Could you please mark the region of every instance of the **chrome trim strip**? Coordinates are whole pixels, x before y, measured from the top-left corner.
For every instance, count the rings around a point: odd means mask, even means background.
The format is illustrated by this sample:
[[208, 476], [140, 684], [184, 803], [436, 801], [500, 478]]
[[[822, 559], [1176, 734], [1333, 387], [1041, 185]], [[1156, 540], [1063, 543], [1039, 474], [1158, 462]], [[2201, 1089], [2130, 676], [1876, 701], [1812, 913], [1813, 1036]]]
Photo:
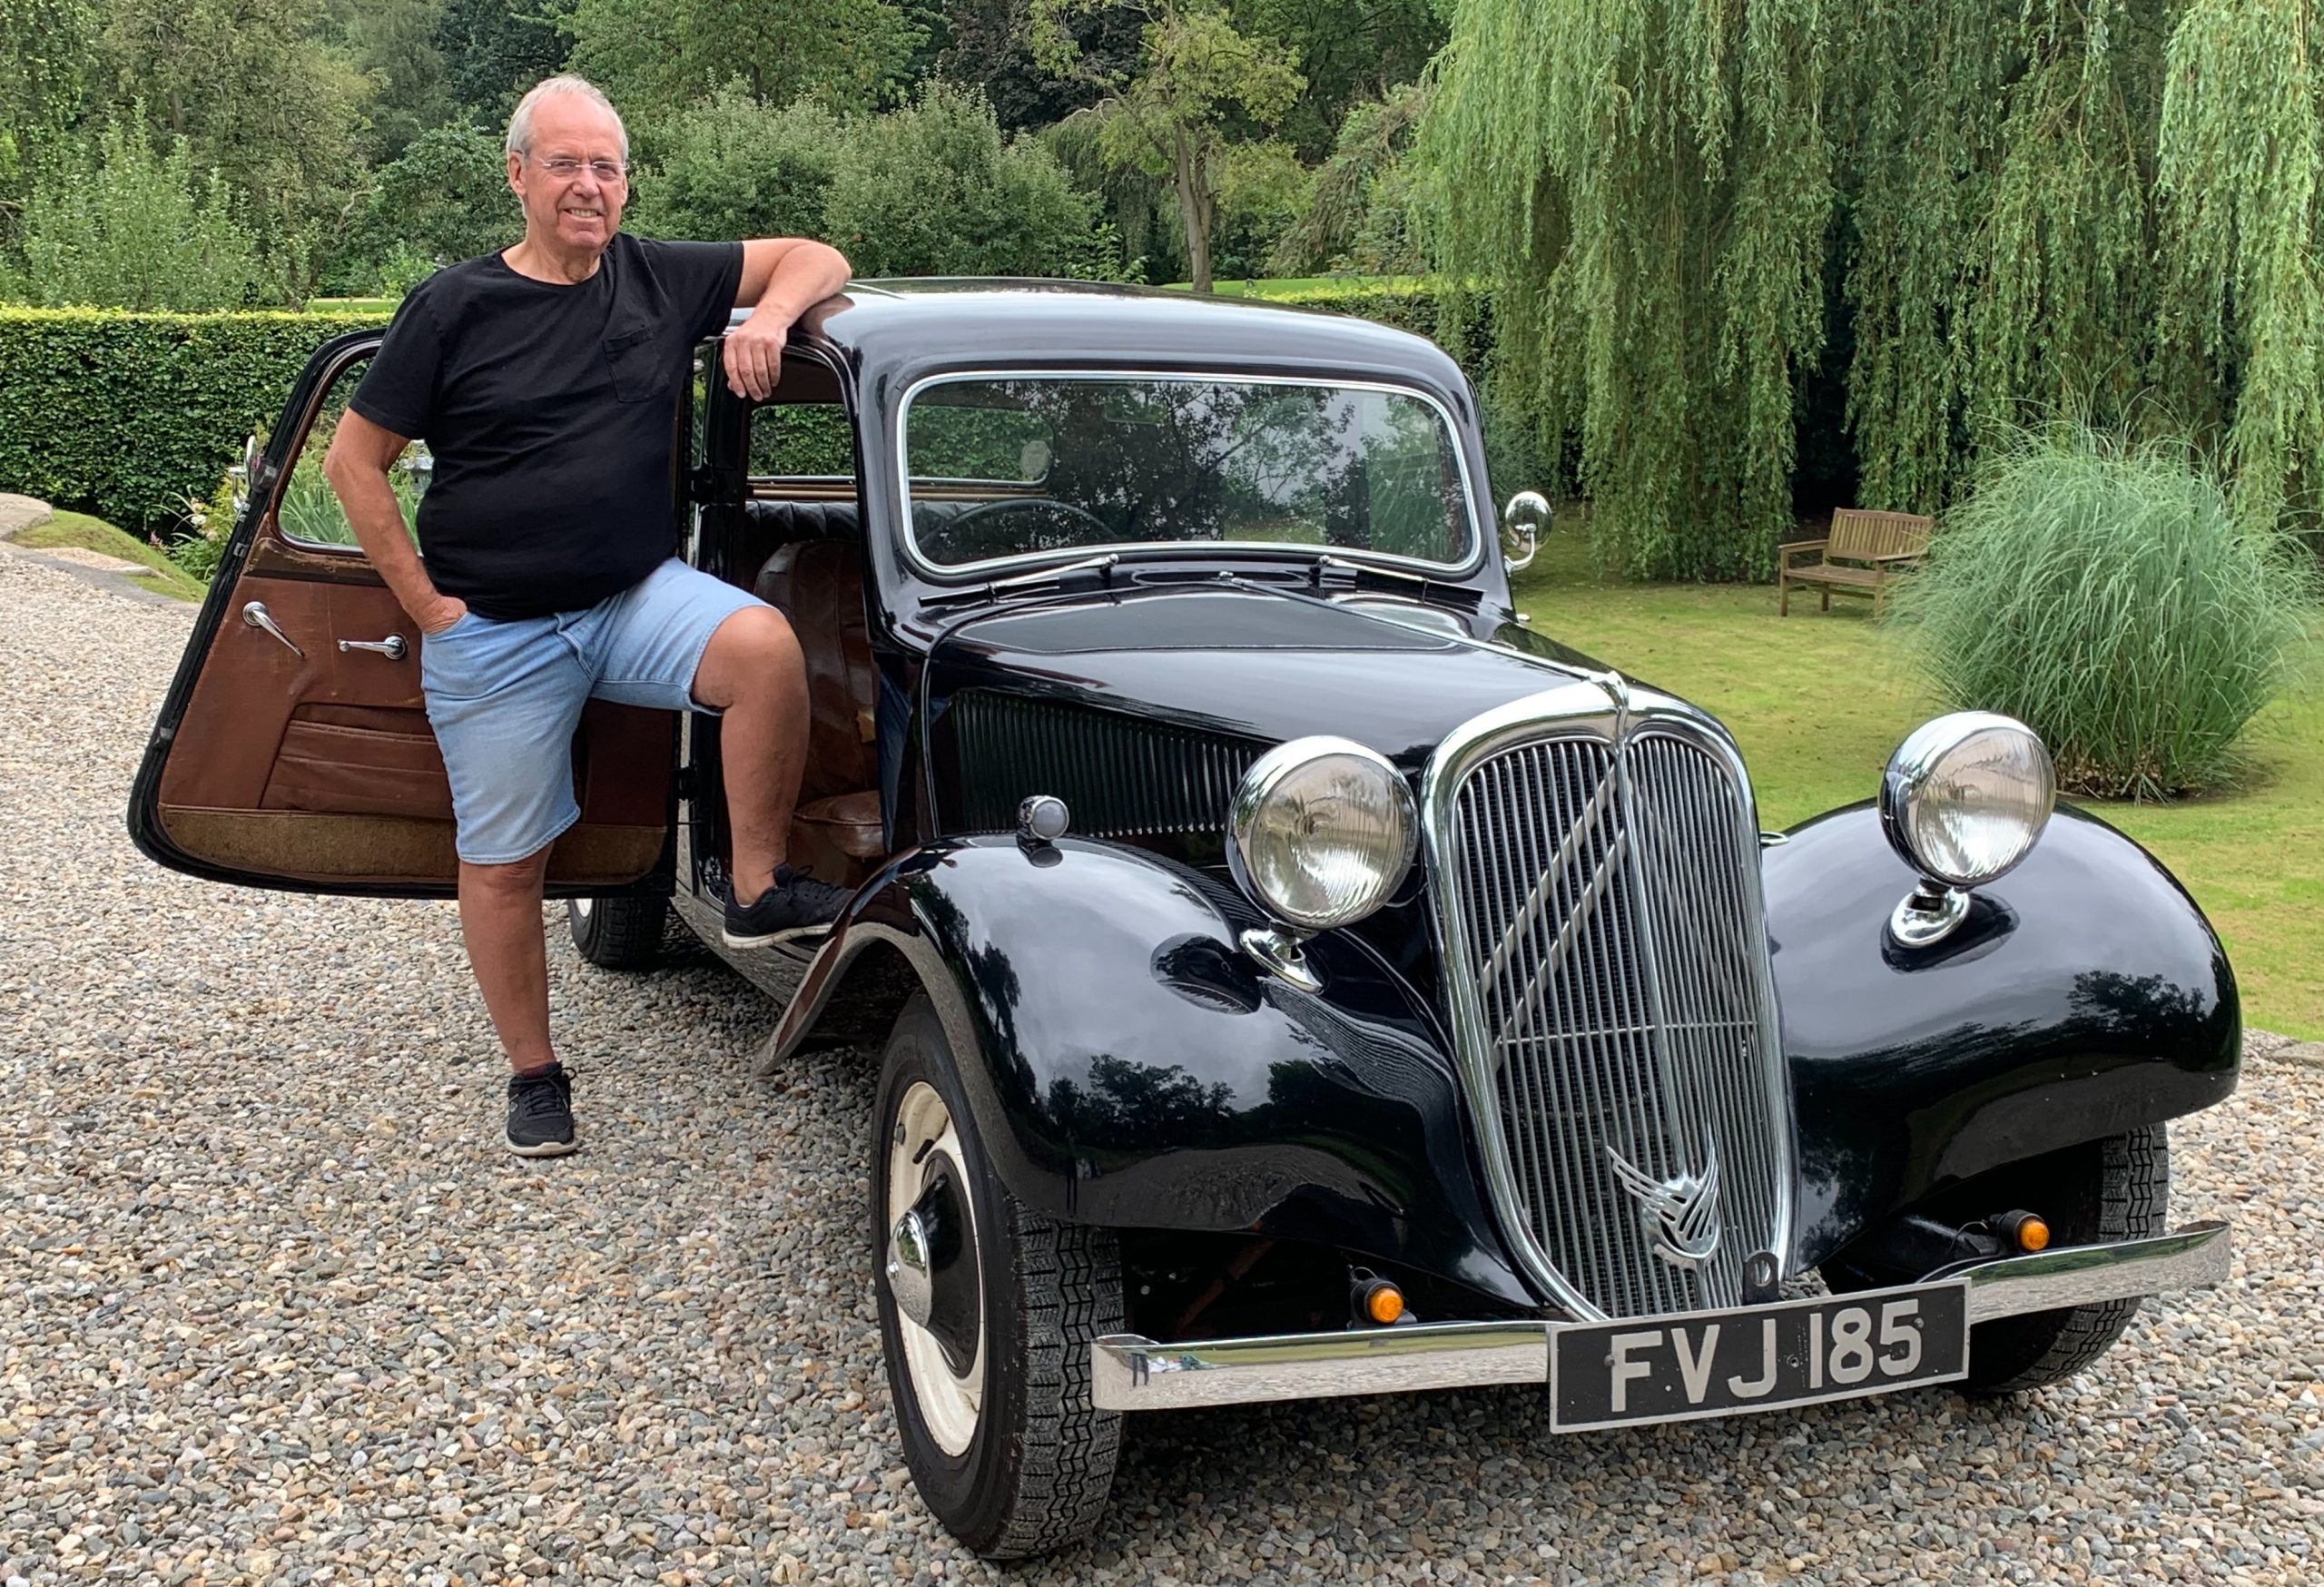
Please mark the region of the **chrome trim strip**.
[[2213, 1220], [2191, 1225], [2168, 1235], [2103, 1245], [2066, 1247], [1977, 1264], [1955, 1270], [1970, 1280], [1969, 1316], [1972, 1325], [1999, 1318], [2132, 1296], [2213, 1286], [2229, 1280], [2233, 1253], [2231, 1229], [2225, 1222]]
[[1177, 1408], [1497, 1384], [1540, 1384], [1548, 1380], [1550, 1324], [1522, 1321], [1456, 1323], [1164, 1344], [1134, 1335], [1108, 1335], [1092, 1342], [1092, 1402], [1098, 1410]]
[[[1551, 1258], [1530, 1226], [1529, 1204], [1502, 1124], [1493, 1040], [1475, 979], [1460, 968], [1475, 963], [1463, 901], [1465, 859], [1458, 801], [1471, 772], [1501, 753], [1543, 740], [1595, 738], [1606, 746], [1627, 832], [1634, 835], [1645, 824], [1624, 749], [1651, 734], [1669, 736], [1712, 756], [1731, 781], [1745, 843], [1735, 859], [1744, 919], [1735, 922], [1757, 986], [1757, 1041], [1769, 1119], [1777, 1127], [1762, 1172], [1774, 1198], [1769, 1247], [1789, 1272], [1796, 1171], [1788, 1067], [1781, 1052], [1778, 1016], [1768, 960], [1755, 800], [1741, 755], [1712, 720], [1670, 695], [1593, 675], [1590, 680], [1554, 687], [1482, 714], [1449, 733], [1432, 756], [1422, 776], [1421, 825], [1457, 1062], [1472, 1116], [1496, 1219], [1518, 1263], [1560, 1308], [1584, 1321], [1607, 1316]], [[1659, 922], [1642, 875], [1635, 883], [1643, 932], [1636, 951], [1653, 961]], [[1660, 1003], [1670, 989], [1657, 987], [1655, 1019], [1668, 1026]]]
[[[1562, 1321], [1462, 1322], [1162, 1344], [1136, 1334], [1106, 1335], [1091, 1342], [1093, 1405], [1102, 1411], [1167, 1409], [1478, 1385], [1548, 1383], [1552, 1339]], [[1923, 1284], [1966, 1279], [1970, 1326], [2034, 1311], [2216, 1286], [2229, 1279], [2232, 1233], [2225, 1223], [2205, 1221], [2162, 1237], [1971, 1264], [1932, 1274]]]
[[[1459, 466], [1472, 549], [1461, 562], [1448, 563], [1364, 551], [1361, 561], [1385, 568], [1412, 567], [1462, 577], [1477, 573], [1498, 537], [1489, 545], [1462, 428], [1447, 404], [1423, 388], [1386, 381], [1314, 376], [1234, 373], [1197, 368], [1094, 370], [999, 366], [991, 368], [951, 370], [920, 378], [905, 389], [895, 405], [894, 455], [901, 520], [895, 537], [905, 562], [918, 577], [940, 586], [984, 582], [995, 569], [1038, 566], [1088, 554], [1089, 547], [1019, 554], [952, 566], [936, 564], [921, 555], [911, 522], [912, 494], [907, 447], [911, 402], [926, 389], [939, 384], [1010, 380], [1207, 381], [1224, 384], [1300, 386], [1329, 389], [1362, 390], [1416, 398], [1436, 411]], [[1246, 550], [1274, 553], [1323, 551], [1347, 557], [1351, 548], [1286, 545], [1281, 542], [1158, 541], [1122, 543], [1108, 550]]]

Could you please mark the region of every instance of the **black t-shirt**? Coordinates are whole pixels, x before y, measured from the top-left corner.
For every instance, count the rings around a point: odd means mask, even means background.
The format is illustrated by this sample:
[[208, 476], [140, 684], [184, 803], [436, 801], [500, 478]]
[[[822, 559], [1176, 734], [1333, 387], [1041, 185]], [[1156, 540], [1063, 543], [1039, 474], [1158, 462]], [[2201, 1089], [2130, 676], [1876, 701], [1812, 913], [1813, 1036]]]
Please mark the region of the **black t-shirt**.
[[416, 525], [431, 582], [489, 618], [526, 617], [586, 607], [635, 585], [672, 553], [675, 542], [672, 478], [675, 407], [692, 345], [725, 325], [742, 275], [741, 243], [657, 242], [616, 232], [593, 277], [571, 286], [539, 281], [516, 272], [496, 253], [446, 268], [418, 285], [402, 303], [350, 406], [392, 433], [426, 439], [435, 460]]

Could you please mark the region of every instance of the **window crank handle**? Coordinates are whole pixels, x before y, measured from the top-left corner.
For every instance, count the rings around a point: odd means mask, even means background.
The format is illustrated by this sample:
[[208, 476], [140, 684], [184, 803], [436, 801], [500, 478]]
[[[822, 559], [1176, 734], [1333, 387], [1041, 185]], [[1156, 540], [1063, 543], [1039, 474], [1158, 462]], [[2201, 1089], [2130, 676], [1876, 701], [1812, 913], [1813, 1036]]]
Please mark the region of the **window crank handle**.
[[401, 661], [408, 653], [408, 643], [400, 634], [392, 634], [383, 640], [373, 642], [341, 640], [338, 642], [338, 649], [342, 653], [359, 651], [380, 654], [391, 661]]
[[302, 649], [286, 635], [274, 620], [262, 602], [252, 599], [242, 607], [242, 619], [246, 626], [261, 630], [280, 642], [303, 661], [304, 656]]

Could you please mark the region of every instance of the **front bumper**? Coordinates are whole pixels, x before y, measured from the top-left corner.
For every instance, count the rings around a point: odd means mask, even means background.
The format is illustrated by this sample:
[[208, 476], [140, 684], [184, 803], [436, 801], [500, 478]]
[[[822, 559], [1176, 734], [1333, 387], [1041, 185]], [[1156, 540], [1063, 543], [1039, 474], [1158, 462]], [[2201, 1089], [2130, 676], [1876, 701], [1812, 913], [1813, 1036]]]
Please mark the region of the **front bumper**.
[[[1475, 1385], [1548, 1383], [1552, 1336], [1566, 1323], [1526, 1321], [1453, 1323], [1163, 1344], [1135, 1335], [1109, 1335], [1093, 1342], [1093, 1402], [1108, 1410], [1167, 1409]], [[1929, 1276], [1969, 1280], [1969, 1324], [2095, 1302], [2211, 1286], [2227, 1280], [2231, 1257], [2231, 1234], [2226, 1223], [2206, 1221], [2164, 1236], [2113, 1244], [2072, 1247], [1962, 1266]]]

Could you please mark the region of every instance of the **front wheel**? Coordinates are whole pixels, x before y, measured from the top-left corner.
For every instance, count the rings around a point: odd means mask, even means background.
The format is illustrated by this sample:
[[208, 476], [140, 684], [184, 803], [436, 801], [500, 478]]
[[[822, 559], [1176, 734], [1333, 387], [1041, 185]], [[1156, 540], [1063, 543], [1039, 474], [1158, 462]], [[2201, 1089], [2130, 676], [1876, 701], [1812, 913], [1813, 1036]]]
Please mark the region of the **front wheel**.
[[601, 968], [630, 971], [650, 968], [658, 959], [668, 912], [667, 900], [657, 896], [591, 898], [567, 900], [568, 930], [576, 950], [584, 961]]
[[[2159, 1123], [2041, 1158], [2040, 1178], [2029, 1177], [2014, 1204], [2044, 1209], [2054, 1244], [2061, 1247], [2141, 1238], [2163, 1232], [2167, 1211], [2169, 1154], [2166, 1128]], [[2095, 1363], [2118, 1339], [2140, 1305], [2133, 1297], [2006, 1318], [1980, 1325], [1972, 1331], [1968, 1392], [1995, 1396], [2041, 1387], [2070, 1378]]]
[[907, 1464], [922, 1498], [952, 1536], [986, 1559], [1024, 1558], [1083, 1538], [1103, 1513], [1120, 1444], [1121, 1415], [1092, 1405], [1090, 1342], [1124, 1326], [1123, 1291], [1117, 1243], [1112, 1232], [1056, 1222], [1019, 1207], [996, 1179], [968, 1108], [953, 1051], [931, 1003], [917, 994], [899, 1015], [884, 1055], [870, 1158], [875, 1285], [888, 1378]]

